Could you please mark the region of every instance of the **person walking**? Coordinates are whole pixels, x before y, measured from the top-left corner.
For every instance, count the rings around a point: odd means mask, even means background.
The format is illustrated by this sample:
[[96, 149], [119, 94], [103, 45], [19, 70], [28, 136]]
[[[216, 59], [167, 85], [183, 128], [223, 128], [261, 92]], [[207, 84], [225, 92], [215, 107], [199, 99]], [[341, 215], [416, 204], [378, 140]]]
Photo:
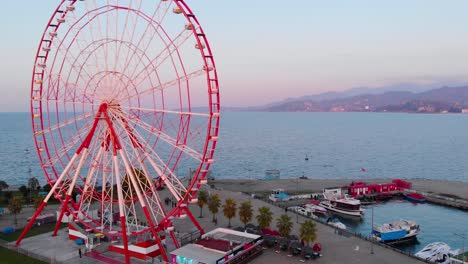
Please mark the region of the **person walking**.
[[81, 248], [78, 249], [79, 257], [82, 258], [82, 253]]

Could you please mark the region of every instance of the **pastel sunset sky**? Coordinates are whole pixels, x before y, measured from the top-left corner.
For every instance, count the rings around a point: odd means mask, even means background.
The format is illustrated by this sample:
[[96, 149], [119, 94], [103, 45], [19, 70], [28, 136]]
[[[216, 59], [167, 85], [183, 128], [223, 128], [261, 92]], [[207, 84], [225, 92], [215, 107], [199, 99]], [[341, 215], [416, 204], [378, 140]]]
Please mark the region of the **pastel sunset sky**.
[[[287, 98], [321, 93], [327, 91], [339, 91], [360, 86], [378, 87], [398, 83], [468, 83], [468, 1], [460, 0], [445, 1], [435, 0], [394, 0], [390, 1], [358, 0], [343, 1], [331, 0], [326, 1], [304, 0], [299, 1], [259, 0], [186, 0], [200, 21], [206, 32], [214, 53], [220, 80], [222, 104], [226, 106], [247, 106], [263, 104]], [[29, 95], [32, 65], [39, 40], [50, 15], [60, 1], [54, 0], [41, 1], [35, 0], [20, 1], [2, 1], [0, 21], [2, 29], [0, 76], [0, 111], [29, 111]]]

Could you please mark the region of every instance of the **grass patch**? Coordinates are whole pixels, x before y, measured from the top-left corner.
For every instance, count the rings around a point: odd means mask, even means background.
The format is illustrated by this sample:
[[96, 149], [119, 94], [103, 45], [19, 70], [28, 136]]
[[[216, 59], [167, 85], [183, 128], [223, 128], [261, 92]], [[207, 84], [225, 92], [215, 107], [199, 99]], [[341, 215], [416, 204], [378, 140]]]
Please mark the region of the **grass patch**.
[[[454, 257], [455, 258], [459, 260], [462, 260], [463, 256], [463, 254], [460, 254]], [[465, 257], [465, 260], [468, 260], [468, 252], [466, 252], [464, 253]]]
[[0, 264], [22, 263], [27, 264], [38, 264], [47, 263], [41, 261], [19, 253], [2, 247], [0, 247]]
[[[40, 226], [36, 226], [31, 228], [25, 236], [25, 238], [28, 237], [34, 236], [45, 233], [53, 231], [55, 227], [55, 223], [50, 223], [48, 224], [44, 224]], [[23, 229], [19, 229], [12, 233], [8, 234], [6, 234], [0, 233], [0, 239], [2, 239], [9, 242], [16, 241], [17, 239], [20, 235], [22, 233]], [[60, 227], [61, 228], [67, 227], [68, 226], [66, 223], [62, 223]]]

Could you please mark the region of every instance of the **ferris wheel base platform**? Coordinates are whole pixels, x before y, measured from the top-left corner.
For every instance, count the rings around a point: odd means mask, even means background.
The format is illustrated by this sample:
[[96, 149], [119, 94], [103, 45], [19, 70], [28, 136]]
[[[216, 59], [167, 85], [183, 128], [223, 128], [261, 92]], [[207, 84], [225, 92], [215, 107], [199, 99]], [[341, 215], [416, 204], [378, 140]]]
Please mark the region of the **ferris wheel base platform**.
[[[145, 241], [130, 245], [128, 247], [130, 257], [133, 257], [144, 260], [148, 258], [151, 258], [159, 256], [161, 252], [156, 242], [157, 241], [146, 240], [148, 241]], [[110, 251], [124, 255], [125, 255], [124, 246], [122, 245], [110, 245], [109, 247], [109, 251]]]

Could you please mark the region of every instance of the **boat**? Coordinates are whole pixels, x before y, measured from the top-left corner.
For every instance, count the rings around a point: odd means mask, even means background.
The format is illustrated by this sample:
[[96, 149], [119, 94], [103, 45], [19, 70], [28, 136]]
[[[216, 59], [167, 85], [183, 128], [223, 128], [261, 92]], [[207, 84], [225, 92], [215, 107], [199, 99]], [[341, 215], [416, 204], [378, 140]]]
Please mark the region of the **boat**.
[[450, 264], [451, 262], [450, 257], [455, 256], [459, 254], [460, 250], [451, 250], [450, 245], [449, 247], [446, 243], [440, 242], [434, 242], [427, 245], [421, 250], [415, 254], [415, 256], [429, 262], [433, 263]]
[[314, 213], [310, 210], [306, 208], [299, 206], [293, 206], [288, 208], [288, 211], [291, 211], [304, 216], [309, 217], [313, 219], [317, 219], [317, 216], [313, 214]]
[[281, 201], [287, 201], [291, 199], [291, 198], [288, 194], [284, 192], [284, 189], [275, 189], [270, 193], [269, 198], [270, 200], [274, 202]]
[[340, 229], [346, 230], [346, 225], [339, 221], [335, 216], [332, 216], [330, 217], [326, 220], [327, 224], [328, 224], [337, 228]]
[[352, 198], [347, 195], [341, 192], [341, 188], [332, 188], [328, 189], [324, 189], [323, 193], [324, 199], [319, 205], [330, 211], [350, 216], [362, 217], [365, 210], [361, 208], [361, 204], [358, 199]]
[[394, 244], [407, 242], [414, 241], [416, 237], [420, 231], [419, 225], [417, 225], [415, 221], [411, 220], [401, 220], [390, 223], [384, 224], [380, 226], [374, 226], [372, 231], [371, 238], [379, 242], [387, 244]]
[[302, 206], [307, 210], [312, 212], [313, 214], [324, 215], [328, 212], [327, 211], [324, 207], [320, 206], [320, 202], [315, 200], [312, 200], [310, 204], [306, 204]]
[[417, 193], [405, 193], [403, 194], [406, 199], [413, 202], [422, 203], [426, 202], [426, 198], [424, 196]]

